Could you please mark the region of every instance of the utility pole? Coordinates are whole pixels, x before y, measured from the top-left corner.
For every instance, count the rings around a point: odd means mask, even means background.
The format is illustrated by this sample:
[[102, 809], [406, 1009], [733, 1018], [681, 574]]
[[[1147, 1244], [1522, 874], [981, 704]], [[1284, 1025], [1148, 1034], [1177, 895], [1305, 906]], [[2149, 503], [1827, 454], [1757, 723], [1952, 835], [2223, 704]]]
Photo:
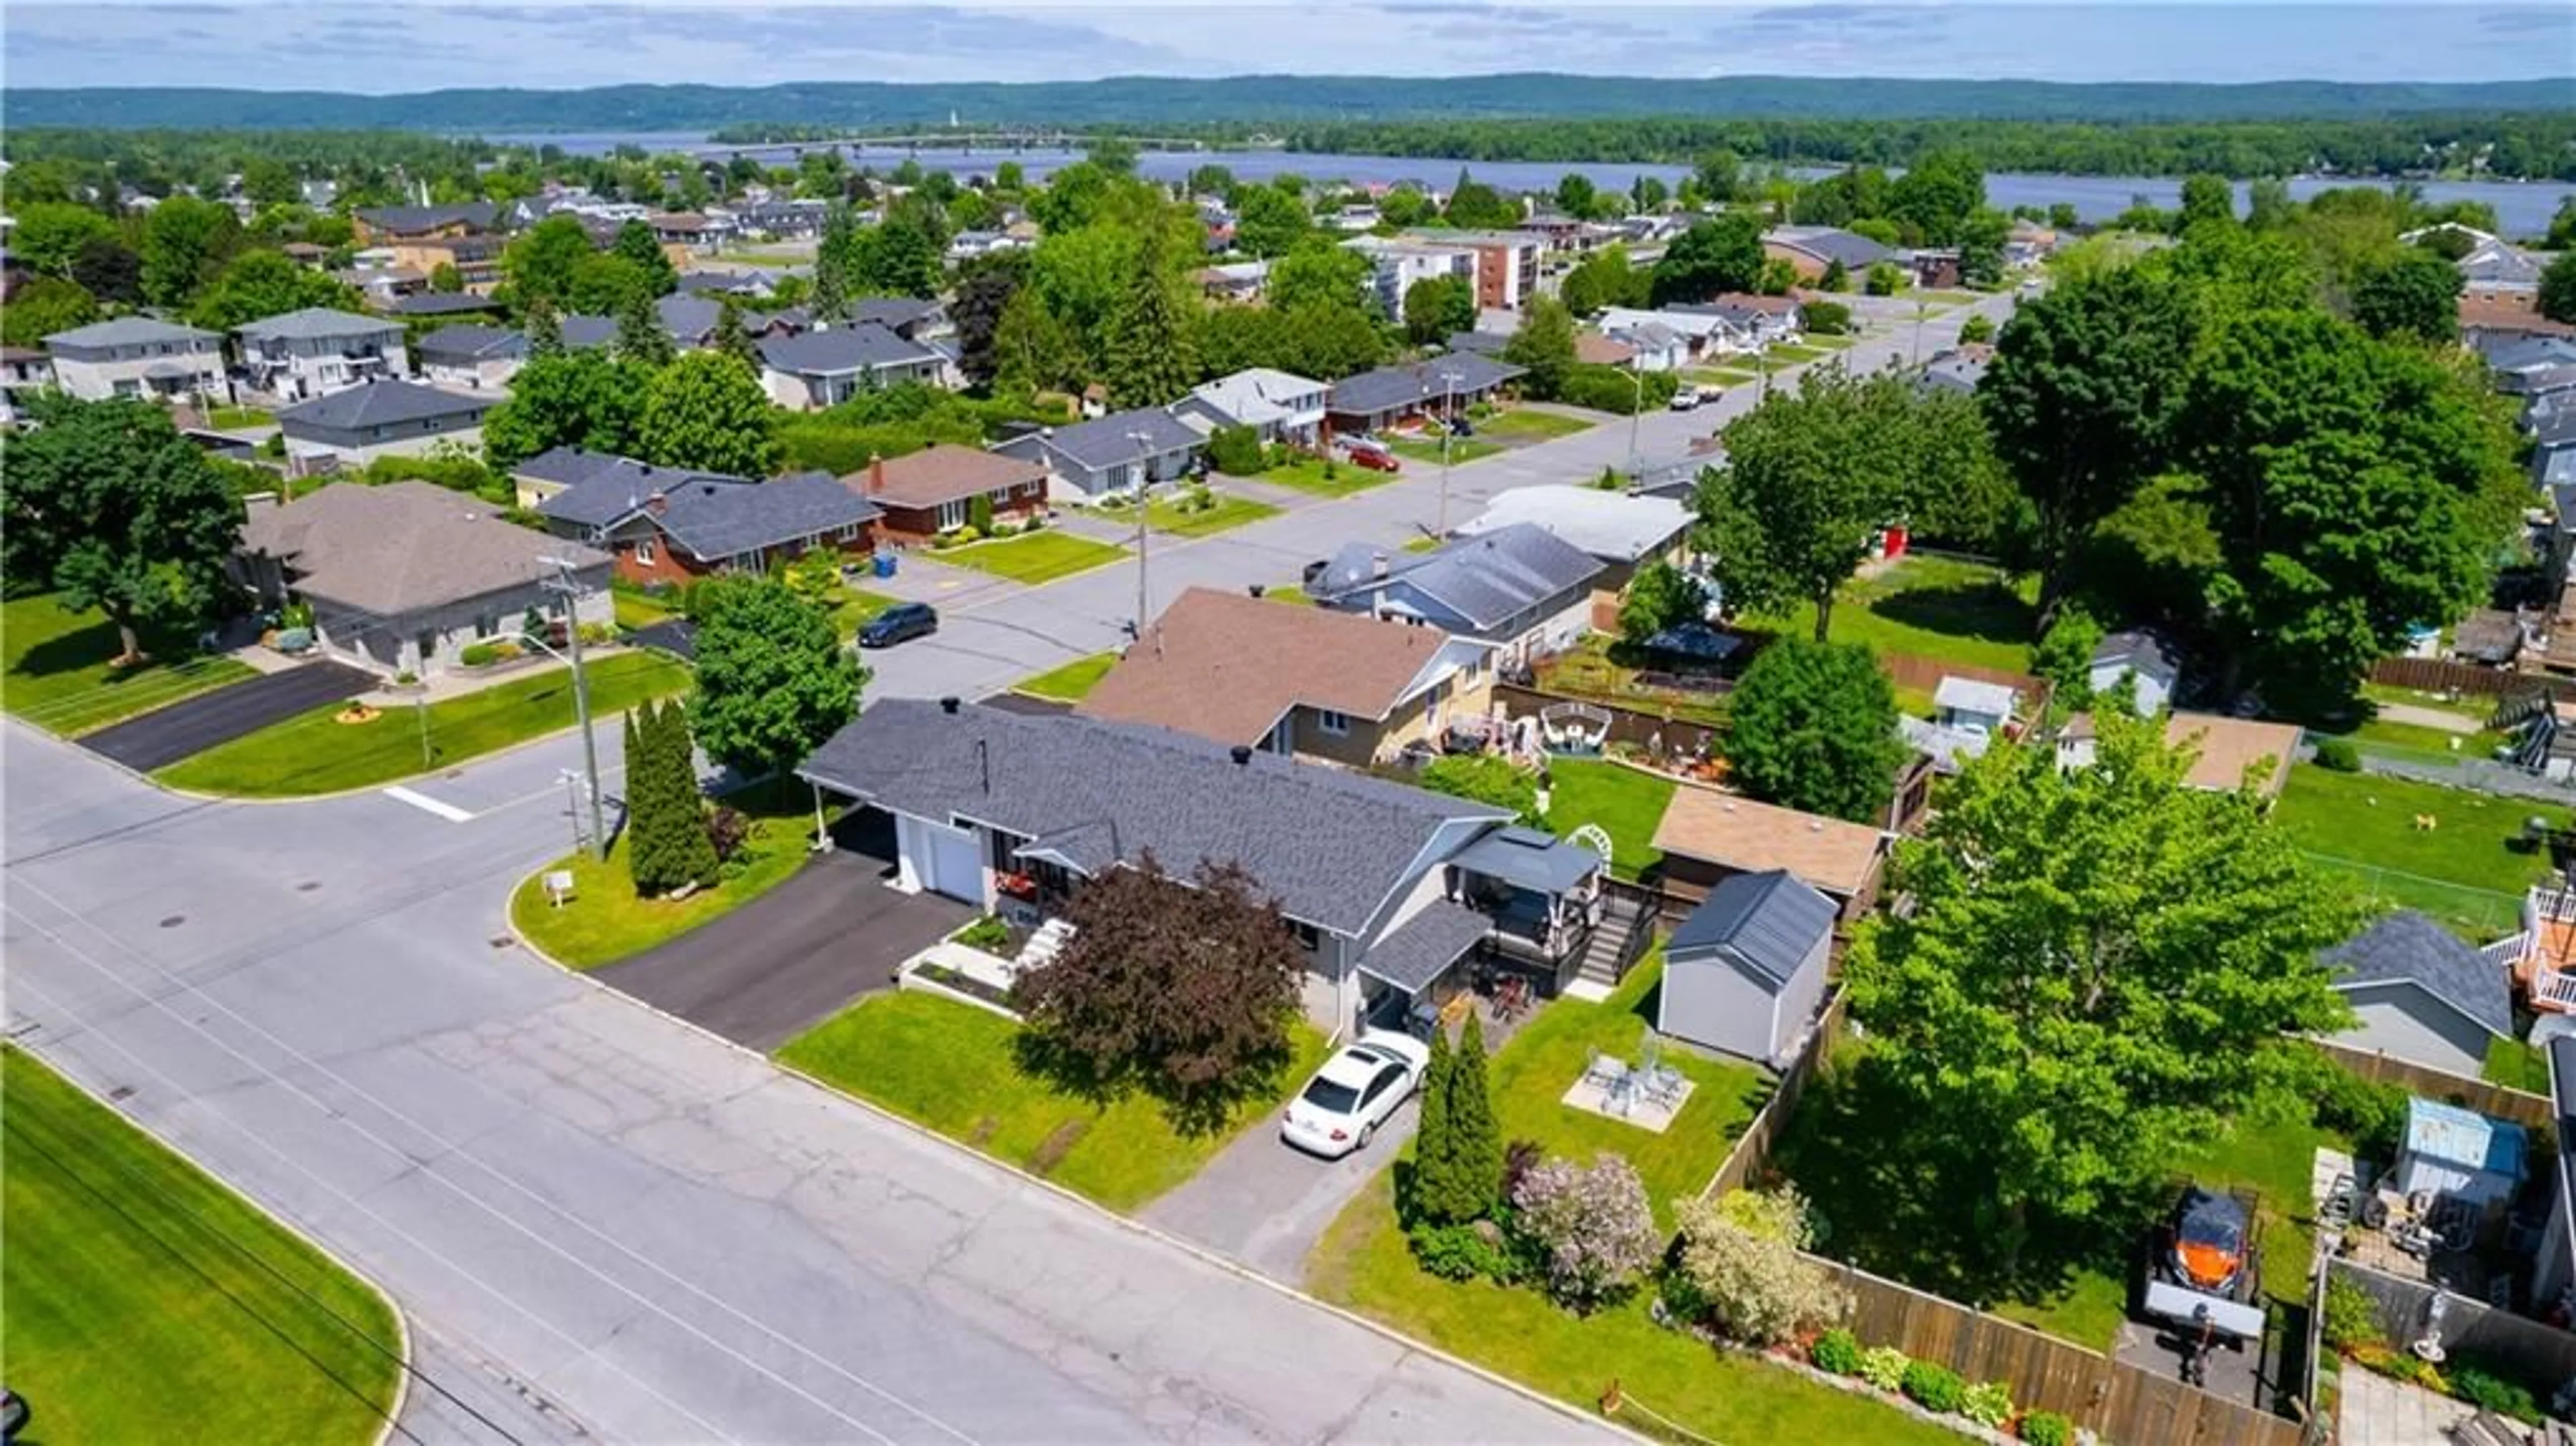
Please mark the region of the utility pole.
[[1912, 344], [1912, 364], [1915, 368], [1920, 369], [1924, 322], [1926, 310], [1925, 302], [1918, 297], [1915, 307], [1916, 313]]
[[1451, 472], [1451, 444], [1455, 434], [1455, 386], [1461, 375], [1453, 370], [1444, 370], [1438, 374], [1444, 385], [1444, 413], [1441, 443], [1441, 478], [1436, 532], [1442, 538], [1446, 538]]
[[1633, 483], [1640, 470], [1641, 464], [1639, 433], [1643, 403], [1642, 373], [1636, 369], [1633, 360], [1628, 375], [1631, 382], [1633, 395], [1630, 432], [1630, 447], [1627, 472]]
[[582, 591], [575, 577], [574, 563], [566, 559], [545, 555], [539, 561], [558, 570], [558, 576], [544, 581], [543, 587], [565, 599], [569, 664], [573, 680], [577, 722], [582, 738], [593, 848], [604, 862], [609, 848], [609, 838], [605, 829], [600, 775], [591, 721], [577, 605]]
[[1137, 430], [1126, 433], [1127, 437], [1138, 444], [1140, 451], [1137, 464], [1136, 515], [1137, 599], [1134, 626], [1134, 639], [1140, 644], [1144, 638], [1143, 630], [1148, 622], [1148, 537], [1147, 516], [1150, 505], [1150, 480], [1149, 469], [1152, 452], [1152, 435], [1146, 431]]

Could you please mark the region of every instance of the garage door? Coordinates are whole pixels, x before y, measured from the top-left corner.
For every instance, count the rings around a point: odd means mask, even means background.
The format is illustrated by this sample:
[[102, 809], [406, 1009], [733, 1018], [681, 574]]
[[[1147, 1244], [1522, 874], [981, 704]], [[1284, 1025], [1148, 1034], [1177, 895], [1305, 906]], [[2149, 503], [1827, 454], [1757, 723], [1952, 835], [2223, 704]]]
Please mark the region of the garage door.
[[973, 831], [924, 823], [921, 831], [925, 845], [923, 885], [926, 889], [969, 903], [980, 904], [983, 898], [979, 850]]

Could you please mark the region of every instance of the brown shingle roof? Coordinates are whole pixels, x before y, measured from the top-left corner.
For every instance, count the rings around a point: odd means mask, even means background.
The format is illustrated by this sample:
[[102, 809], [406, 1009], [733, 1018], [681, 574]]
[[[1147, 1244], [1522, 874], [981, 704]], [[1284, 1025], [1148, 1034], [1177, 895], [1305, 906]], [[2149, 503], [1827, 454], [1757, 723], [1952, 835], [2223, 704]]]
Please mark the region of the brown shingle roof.
[[1183, 593], [1082, 702], [1078, 711], [1102, 719], [1172, 728], [1227, 744], [1258, 744], [1289, 709], [1301, 704], [1377, 721], [1387, 717], [1449, 636], [1437, 629], [1193, 588]]
[[1594, 365], [1624, 365], [1634, 360], [1636, 353], [1635, 347], [1599, 333], [1577, 333], [1575, 350], [1578, 363]]
[[871, 468], [846, 475], [841, 481], [884, 506], [928, 508], [977, 495], [1045, 481], [1046, 471], [1040, 463], [955, 444], [937, 443], [924, 450], [873, 464]]
[[1875, 828], [1770, 805], [1700, 787], [1678, 787], [1657, 828], [1654, 839], [1655, 848], [1750, 873], [1781, 868], [1817, 890], [1846, 897], [1861, 893], [1881, 864], [1884, 838]]
[[611, 559], [592, 549], [511, 523], [474, 497], [420, 481], [402, 481], [381, 485], [335, 484], [304, 498], [254, 513], [242, 527], [242, 551], [268, 554], [288, 563], [297, 575], [293, 585], [300, 594], [382, 616], [397, 615], [527, 584], [554, 571], [538, 559], [548, 556], [566, 558], [582, 569], [606, 565]]
[[2468, 292], [2458, 302], [2458, 322], [2465, 329], [2549, 335], [2576, 335], [2576, 325], [2555, 321], [2540, 315], [2529, 297], [2482, 296]]
[[2270, 768], [2255, 786], [2259, 797], [2275, 798], [2285, 786], [2302, 730], [2295, 725], [2234, 718], [2221, 715], [2177, 711], [2169, 717], [2164, 734], [2167, 746], [2192, 746], [2199, 753], [2184, 781], [2190, 787], [2230, 791], [2242, 785], [2247, 768], [2260, 760], [2270, 759]]

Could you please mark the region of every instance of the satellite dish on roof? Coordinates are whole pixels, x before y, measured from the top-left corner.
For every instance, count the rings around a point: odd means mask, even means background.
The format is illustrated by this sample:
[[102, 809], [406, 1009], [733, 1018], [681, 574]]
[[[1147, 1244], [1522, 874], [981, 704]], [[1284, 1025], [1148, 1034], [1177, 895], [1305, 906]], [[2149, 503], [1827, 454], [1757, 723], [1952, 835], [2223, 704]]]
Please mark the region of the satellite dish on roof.
[[1591, 849], [1599, 855], [1605, 867], [1613, 861], [1613, 844], [1605, 830], [1595, 824], [1585, 824], [1568, 836], [1571, 843]]

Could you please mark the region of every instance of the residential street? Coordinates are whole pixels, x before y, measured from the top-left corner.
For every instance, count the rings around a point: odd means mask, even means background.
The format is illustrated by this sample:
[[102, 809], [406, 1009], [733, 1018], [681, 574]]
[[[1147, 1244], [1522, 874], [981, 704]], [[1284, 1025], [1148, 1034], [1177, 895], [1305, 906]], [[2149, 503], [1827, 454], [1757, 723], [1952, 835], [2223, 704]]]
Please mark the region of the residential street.
[[[565, 776], [582, 752], [564, 735], [395, 789], [289, 804], [221, 804], [166, 794], [85, 751], [12, 721], [1, 727], [9, 1034], [383, 1285], [410, 1321], [420, 1365], [403, 1423], [421, 1441], [1554, 1441], [1617, 1438], [1617, 1433], [1534, 1401], [870, 1112], [516, 946], [505, 915], [511, 886], [573, 837]], [[976, 696], [1118, 642], [1138, 598], [1133, 562], [1035, 588], [953, 577], [938, 636], [871, 655], [871, 696]], [[1198, 541], [1153, 541], [1149, 614], [1187, 585], [1293, 584], [1303, 564], [1352, 539], [1396, 545], [1439, 520], [1439, 469], [1414, 466], [1395, 484]], [[1237, 1148], [1249, 1161], [1147, 1213], [1287, 1280], [1347, 1181], [1400, 1146], [1394, 1131], [1355, 1166], [1293, 1160], [1307, 1203], [1276, 1198], [1275, 1145], [1263, 1130]], [[1586, 481], [1630, 454], [1623, 421], [1454, 469], [1448, 521], [1515, 485]], [[1642, 452], [1671, 456], [1754, 401], [1742, 387], [1697, 412], [1640, 418]], [[1845, 354], [1863, 368], [1912, 351], [1910, 328], [1893, 328]], [[1925, 329], [1925, 354], [1954, 337], [1964, 308]], [[598, 731], [613, 793], [618, 730]]]

